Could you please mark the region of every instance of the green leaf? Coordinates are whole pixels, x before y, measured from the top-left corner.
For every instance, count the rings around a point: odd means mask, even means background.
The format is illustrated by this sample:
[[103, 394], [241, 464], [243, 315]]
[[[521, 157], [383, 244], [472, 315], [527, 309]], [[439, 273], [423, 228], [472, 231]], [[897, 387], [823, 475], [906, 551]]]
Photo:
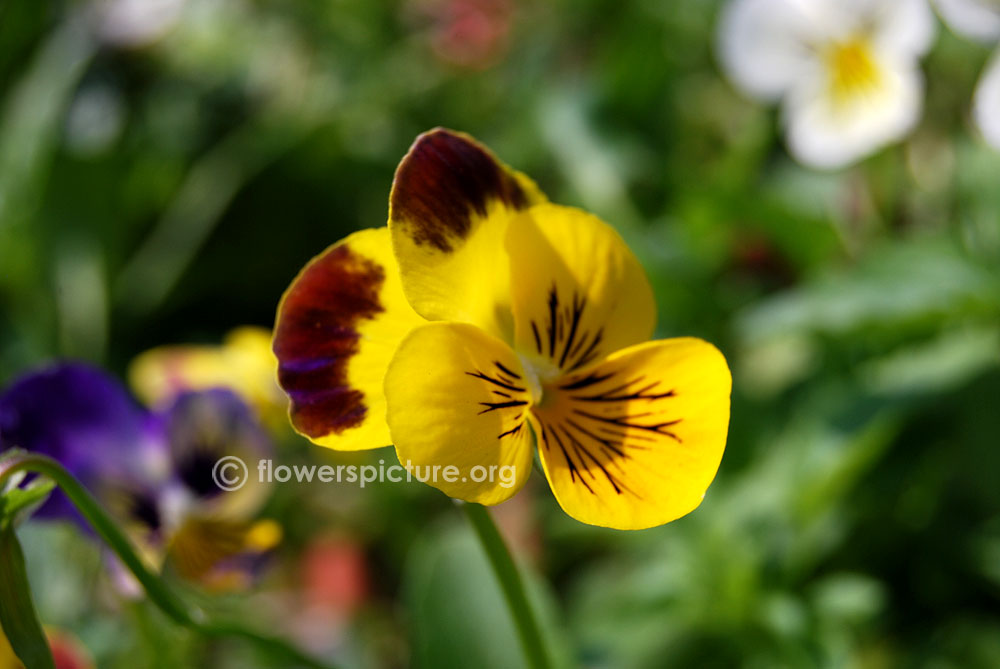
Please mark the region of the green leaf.
[[0, 528], [15, 527], [21, 523], [46, 501], [55, 487], [54, 482], [46, 479], [40, 479], [24, 487], [16, 487], [0, 495]]
[[993, 268], [978, 262], [947, 238], [942, 236], [884, 245], [871, 251], [863, 262], [847, 268], [828, 272], [790, 290], [757, 303], [737, 317], [736, 327], [745, 343], [756, 346], [769, 339], [794, 334], [820, 334], [843, 339], [872, 328], [902, 328], [908, 325], [924, 323], [938, 328], [954, 320], [971, 317], [994, 316], [1000, 293], [1000, 286]]
[[[410, 555], [405, 575], [405, 595], [410, 621], [413, 667], [442, 669], [471, 667], [507, 669], [525, 666], [525, 660], [512, 619], [493, 571], [481, 547], [465, 526], [446, 525], [430, 531], [417, 542]], [[555, 637], [556, 666], [567, 666], [560, 640], [553, 630], [551, 606], [533, 581], [528, 581], [528, 594], [550, 641]]]
[[418, 667], [439, 667], [443, 669], [474, 666], [486, 669], [523, 666], [524, 662], [517, 635], [503, 598], [487, 560], [471, 534], [459, 527], [452, 527], [425, 537], [414, 549], [408, 566], [407, 589], [413, 648], [413, 666]]
[[23, 552], [12, 528], [9, 526], [0, 528], [0, 625], [16, 655], [28, 667], [35, 669], [54, 669], [54, 662], [44, 633], [37, 617], [26, 575]]

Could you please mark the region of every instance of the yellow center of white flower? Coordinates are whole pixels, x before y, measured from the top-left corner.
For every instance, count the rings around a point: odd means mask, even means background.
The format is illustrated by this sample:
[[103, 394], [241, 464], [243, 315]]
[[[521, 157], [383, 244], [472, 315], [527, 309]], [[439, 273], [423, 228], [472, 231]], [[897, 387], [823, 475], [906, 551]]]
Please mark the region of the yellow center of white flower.
[[865, 36], [837, 43], [830, 46], [826, 55], [826, 63], [828, 70], [832, 97], [839, 104], [851, 103], [859, 98], [871, 96], [881, 86], [883, 75], [875, 59], [870, 41]]

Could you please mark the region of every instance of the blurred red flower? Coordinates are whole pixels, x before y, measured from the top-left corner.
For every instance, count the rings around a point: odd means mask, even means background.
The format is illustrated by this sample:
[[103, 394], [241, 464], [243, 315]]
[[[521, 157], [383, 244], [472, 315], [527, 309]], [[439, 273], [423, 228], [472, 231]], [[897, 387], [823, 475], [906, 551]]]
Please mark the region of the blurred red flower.
[[417, 14], [430, 20], [429, 41], [434, 52], [441, 60], [457, 66], [475, 69], [483, 69], [497, 63], [507, 51], [514, 10], [513, 2], [509, 0], [415, 0]]

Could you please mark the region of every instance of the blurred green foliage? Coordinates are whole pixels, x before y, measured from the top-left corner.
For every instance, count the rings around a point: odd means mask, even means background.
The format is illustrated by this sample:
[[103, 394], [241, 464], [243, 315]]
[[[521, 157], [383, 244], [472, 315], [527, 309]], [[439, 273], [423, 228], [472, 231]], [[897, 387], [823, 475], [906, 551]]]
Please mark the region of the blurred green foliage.
[[[135, 354], [163, 342], [214, 341], [238, 323], [270, 324], [280, 294], [306, 260], [354, 229], [383, 225], [393, 169], [416, 134], [438, 124], [470, 132], [538, 181], [553, 200], [592, 210], [619, 228], [643, 261], [658, 297], [661, 336], [697, 335], [719, 344], [735, 372], [730, 443], [719, 476], [697, 513], [654, 531], [619, 533], [581, 525], [565, 516], [542, 485], [530, 487], [528, 521], [539, 539], [534, 565], [569, 665], [593, 667], [1000, 667], [1000, 156], [979, 143], [967, 119], [973, 87], [989, 49], [964, 43], [943, 29], [925, 65], [928, 80], [925, 118], [907, 141], [841, 173], [813, 173], [790, 161], [781, 146], [777, 114], [741, 98], [720, 75], [712, 53], [718, 1], [444, 0], [354, 1], [188, 0], [160, 34], [131, 42], [109, 28], [111, 2], [5, 0], [0, 12], [0, 382], [53, 357], [87, 358], [120, 373]], [[324, 647], [347, 666], [512, 666], [514, 635], [466, 532], [433, 519], [455, 515], [447, 500], [428, 487], [386, 484], [363, 490], [282, 488], [269, 509], [287, 528], [279, 566], [262, 591], [211, 602], [267, 621], [276, 592], [295, 588], [298, 552], [321, 530], [342, 533], [362, 546], [372, 582], [363, 611]], [[27, 527], [25, 545], [42, 618], [77, 633], [103, 666], [257, 666], [244, 648], [189, 639], [142, 603], [116, 604], [97, 594], [104, 582], [94, 547], [65, 528]], [[284, 451], [289, 462], [340, 458], [297, 442]], [[482, 8], [485, 23], [463, 27], [448, 13], [464, 5]], [[392, 450], [342, 458], [393, 458]]]

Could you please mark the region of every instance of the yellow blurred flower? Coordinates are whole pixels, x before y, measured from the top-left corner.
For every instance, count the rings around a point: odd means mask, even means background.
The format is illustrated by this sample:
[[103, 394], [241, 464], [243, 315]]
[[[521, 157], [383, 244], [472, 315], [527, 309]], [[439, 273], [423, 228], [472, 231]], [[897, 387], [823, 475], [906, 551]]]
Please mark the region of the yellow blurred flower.
[[189, 518], [173, 536], [169, 548], [169, 566], [186, 579], [199, 582], [204, 586], [215, 591], [231, 591], [244, 590], [252, 584], [257, 575], [258, 568], [266, 562], [269, 553], [279, 546], [283, 539], [283, 528], [275, 520], [267, 519], [243, 523], [202, 518]]
[[12, 649], [9, 642], [1, 628], [0, 631], [0, 669], [18, 669], [22, 666]]
[[164, 407], [180, 391], [225, 388], [232, 390], [253, 407], [264, 421], [271, 425], [284, 424], [287, 402], [276, 382], [277, 361], [271, 350], [271, 332], [264, 328], [245, 326], [234, 329], [228, 334], [221, 345], [176, 345], [159, 347], [139, 355], [132, 363], [129, 370], [130, 383], [137, 395], [150, 407]]

